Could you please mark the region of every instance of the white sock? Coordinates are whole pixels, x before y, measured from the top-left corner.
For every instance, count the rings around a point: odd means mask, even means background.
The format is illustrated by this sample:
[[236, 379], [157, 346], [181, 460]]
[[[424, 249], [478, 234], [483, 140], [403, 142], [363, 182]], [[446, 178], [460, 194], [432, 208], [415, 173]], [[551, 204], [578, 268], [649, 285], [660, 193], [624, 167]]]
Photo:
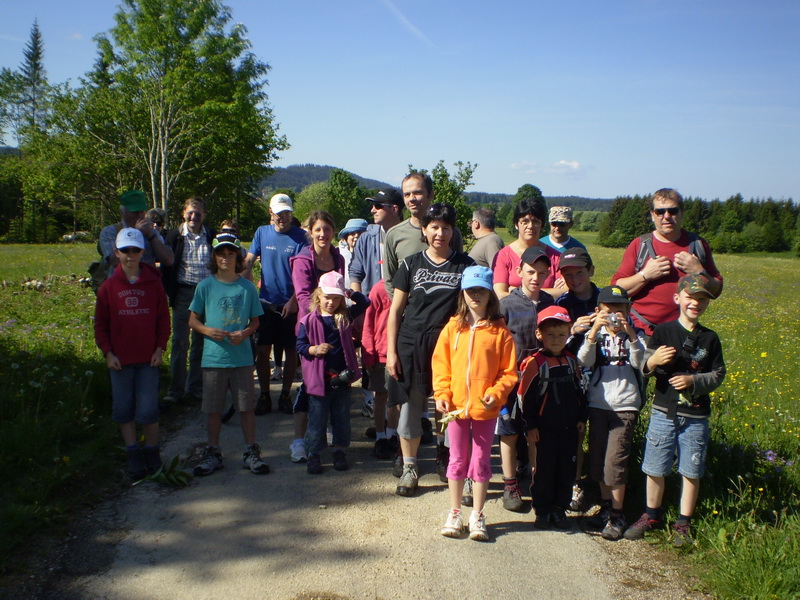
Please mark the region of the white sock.
[[397, 437], [397, 429], [387, 427], [385, 432], [388, 439], [390, 439], [393, 437]]
[[376, 440], [385, 439], [387, 439], [387, 435], [385, 431], [381, 432], [377, 432], [376, 430]]

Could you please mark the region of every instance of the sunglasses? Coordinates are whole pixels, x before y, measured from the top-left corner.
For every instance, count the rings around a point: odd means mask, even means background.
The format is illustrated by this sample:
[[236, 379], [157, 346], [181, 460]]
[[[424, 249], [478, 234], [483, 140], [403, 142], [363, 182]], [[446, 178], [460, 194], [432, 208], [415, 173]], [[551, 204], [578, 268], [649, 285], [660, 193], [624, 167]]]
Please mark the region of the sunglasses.
[[672, 216], [677, 216], [680, 212], [680, 208], [676, 207], [669, 207], [665, 208], [657, 208], [652, 211], [659, 216], [663, 216], [667, 213]]
[[121, 252], [125, 254], [133, 253], [136, 254], [142, 252], [142, 249], [137, 247], [128, 247], [119, 249], [117, 249]]
[[551, 222], [550, 224], [551, 226], [560, 227], [565, 227], [570, 224], [567, 222]]
[[375, 208], [380, 210], [381, 209], [387, 209], [393, 206], [391, 203], [372, 203]]

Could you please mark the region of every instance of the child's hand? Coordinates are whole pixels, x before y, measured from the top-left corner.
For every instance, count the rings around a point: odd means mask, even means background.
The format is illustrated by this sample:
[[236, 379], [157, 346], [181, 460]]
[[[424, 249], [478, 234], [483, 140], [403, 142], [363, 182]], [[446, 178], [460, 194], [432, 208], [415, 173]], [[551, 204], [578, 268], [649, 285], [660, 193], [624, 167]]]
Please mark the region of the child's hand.
[[564, 293], [565, 293], [569, 290], [567, 285], [563, 277], [559, 277], [555, 282], [553, 287], [558, 291]]
[[446, 413], [451, 410], [451, 406], [448, 400], [444, 399], [435, 399], [436, 410], [442, 413]]
[[315, 346], [314, 356], [323, 356], [327, 354], [333, 348], [331, 344], [323, 343]]
[[206, 335], [212, 339], [216, 341], [223, 341], [229, 334], [229, 332], [225, 330], [217, 328], [213, 328], [209, 327]]
[[234, 346], [238, 345], [248, 337], [245, 330], [240, 330], [231, 332], [227, 335], [232, 345]]
[[655, 366], [659, 366], [667, 364], [673, 360], [677, 351], [674, 347], [663, 345], [656, 350], [650, 358], [648, 362]]
[[681, 391], [693, 387], [694, 383], [694, 377], [691, 375], [675, 375], [669, 379], [670, 385], [675, 389]]
[[490, 411], [494, 409], [498, 402], [498, 401], [493, 395], [486, 394], [481, 401], [486, 411]]
[[574, 336], [574, 334], [585, 334], [592, 326], [593, 316], [585, 315], [577, 318], [572, 328], [571, 332]]
[[163, 360], [163, 354], [164, 350], [159, 347], [155, 349], [150, 361], [150, 366], [157, 367], [161, 367]]
[[529, 444], [534, 444], [538, 443], [539, 439], [539, 433], [538, 428], [534, 428], [527, 432], [526, 437]]
[[106, 355], [107, 368], [114, 370], [121, 370], [121, 364], [118, 359], [113, 353], [114, 352], [109, 351]]

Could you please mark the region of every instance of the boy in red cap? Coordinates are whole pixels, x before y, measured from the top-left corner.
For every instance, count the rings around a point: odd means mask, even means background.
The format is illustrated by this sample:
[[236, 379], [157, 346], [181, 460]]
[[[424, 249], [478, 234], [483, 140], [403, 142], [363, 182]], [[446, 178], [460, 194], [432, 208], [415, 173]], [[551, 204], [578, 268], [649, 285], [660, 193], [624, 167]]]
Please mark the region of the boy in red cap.
[[536, 446], [536, 463], [531, 493], [536, 516], [534, 526], [539, 529], [548, 529], [552, 522], [559, 530], [572, 528], [564, 512], [570, 503], [575, 474], [576, 454], [578, 435], [585, 430], [586, 414], [585, 396], [580, 383], [581, 375], [575, 356], [565, 348], [571, 329], [571, 320], [565, 308], [551, 305], [538, 313], [536, 335], [543, 348], [523, 363], [518, 396], [521, 404], [524, 427], [528, 444]]

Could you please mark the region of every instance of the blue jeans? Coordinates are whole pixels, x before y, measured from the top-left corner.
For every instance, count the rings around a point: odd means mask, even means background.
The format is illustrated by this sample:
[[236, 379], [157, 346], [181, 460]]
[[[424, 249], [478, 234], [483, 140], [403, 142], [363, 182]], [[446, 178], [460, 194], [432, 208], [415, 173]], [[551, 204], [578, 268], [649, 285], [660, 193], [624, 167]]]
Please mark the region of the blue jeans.
[[[172, 314], [172, 341], [170, 362], [171, 376], [169, 395], [179, 398], [185, 394], [189, 394], [198, 398], [202, 398], [202, 374], [201, 365], [203, 349], [203, 336], [194, 331], [190, 331], [189, 324], [189, 306], [193, 298], [195, 287], [191, 286], [179, 285], [173, 305]], [[189, 359], [188, 377], [187, 374], [187, 354]], [[191, 352], [189, 351], [190, 335], [191, 333]]]
[[709, 428], [708, 419], [691, 418], [678, 416], [671, 420], [661, 411], [653, 410], [646, 437], [647, 439], [642, 467], [643, 473], [655, 477], [664, 477], [671, 474], [676, 452], [678, 456], [678, 473], [690, 479], [699, 479], [704, 475], [709, 436]]
[[134, 421], [140, 424], [153, 424], [159, 422], [159, 412], [158, 401], [160, 368], [151, 366], [147, 363], [124, 365], [120, 371], [109, 369], [112, 388], [112, 421], [122, 424]]
[[308, 449], [308, 453], [319, 455], [323, 449], [327, 446], [326, 433], [329, 415], [333, 434], [333, 443], [335, 447], [345, 448], [350, 445], [351, 437], [350, 412], [350, 388], [328, 391], [324, 397], [309, 395], [308, 418], [308, 423], [306, 435]]

